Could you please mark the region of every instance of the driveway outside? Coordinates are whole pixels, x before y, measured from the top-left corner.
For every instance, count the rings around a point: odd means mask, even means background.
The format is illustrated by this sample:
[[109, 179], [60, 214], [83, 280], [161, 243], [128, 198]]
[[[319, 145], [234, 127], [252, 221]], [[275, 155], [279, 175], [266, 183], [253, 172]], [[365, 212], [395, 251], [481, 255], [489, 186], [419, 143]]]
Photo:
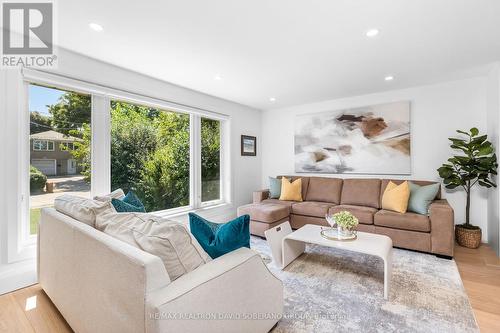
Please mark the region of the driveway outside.
[[31, 201], [30, 209], [39, 208], [53, 206], [54, 200], [57, 197], [63, 194], [68, 194], [81, 197], [90, 198], [90, 184], [84, 180], [84, 176], [80, 175], [70, 175], [66, 176], [62, 176], [48, 177], [48, 182], [54, 182], [54, 193], [48, 193], [44, 192], [36, 194], [32, 194], [30, 197]]

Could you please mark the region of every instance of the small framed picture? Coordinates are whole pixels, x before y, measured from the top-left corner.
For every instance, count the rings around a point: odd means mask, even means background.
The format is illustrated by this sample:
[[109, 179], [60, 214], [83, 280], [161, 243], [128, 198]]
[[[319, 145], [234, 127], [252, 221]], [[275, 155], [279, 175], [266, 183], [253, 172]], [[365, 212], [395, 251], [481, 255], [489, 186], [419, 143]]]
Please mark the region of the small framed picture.
[[256, 137], [253, 136], [241, 135], [241, 155], [244, 156], [256, 156]]

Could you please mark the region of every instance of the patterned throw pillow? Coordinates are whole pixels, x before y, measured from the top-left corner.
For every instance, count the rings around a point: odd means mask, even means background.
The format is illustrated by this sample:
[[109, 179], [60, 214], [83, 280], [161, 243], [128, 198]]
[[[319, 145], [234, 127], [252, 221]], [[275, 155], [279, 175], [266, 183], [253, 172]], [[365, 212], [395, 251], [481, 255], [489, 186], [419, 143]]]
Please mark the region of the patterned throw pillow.
[[129, 191], [126, 196], [122, 199], [118, 199], [112, 198], [111, 201], [114, 207], [117, 212], [146, 212], [144, 205], [133, 191]]

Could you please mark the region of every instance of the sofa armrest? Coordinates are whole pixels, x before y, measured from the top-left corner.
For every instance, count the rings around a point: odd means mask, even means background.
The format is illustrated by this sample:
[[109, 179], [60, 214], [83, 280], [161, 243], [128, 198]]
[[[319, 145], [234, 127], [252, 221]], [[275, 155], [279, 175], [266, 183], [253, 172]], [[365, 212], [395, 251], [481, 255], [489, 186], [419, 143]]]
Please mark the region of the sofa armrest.
[[[216, 259], [175, 280], [166, 287], [149, 294], [147, 300], [147, 332], [268, 332], [279, 319], [283, 311], [283, 283], [271, 273], [263, 262], [259, 254], [247, 248], [241, 248]], [[254, 317], [260, 314], [264, 316]], [[194, 318], [199, 320], [190, 320]]]
[[263, 201], [264, 200], [269, 198], [269, 190], [267, 189], [263, 189], [265, 190], [255, 191], [253, 193], [253, 203], [259, 203]]
[[447, 200], [442, 199], [440, 200], [436, 200], [432, 202], [429, 209], [431, 226], [431, 251], [434, 253], [453, 257], [454, 251], [454, 213], [453, 209], [449, 204]]
[[127, 333], [144, 332], [146, 297], [148, 293], [166, 287], [170, 282], [165, 266], [160, 258], [139, 249], [59, 212], [52, 208], [43, 208], [41, 214], [38, 248], [39, 283], [75, 332], [120, 332]]

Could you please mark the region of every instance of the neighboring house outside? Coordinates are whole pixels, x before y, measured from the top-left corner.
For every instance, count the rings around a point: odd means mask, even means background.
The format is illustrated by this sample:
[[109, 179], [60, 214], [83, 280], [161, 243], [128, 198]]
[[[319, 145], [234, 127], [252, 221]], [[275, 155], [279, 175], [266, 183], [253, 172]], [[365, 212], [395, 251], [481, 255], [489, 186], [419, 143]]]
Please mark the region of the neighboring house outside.
[[82, 141], [81, 139], [63, 134], [55, 131], [51, 130], [30, 135], [30, 164], [35, 167], [48, 176], [70, 175], [80, 173], [81, 169], [77, 162], [72, 155], [70, 151], [75, 149], [75, 143]]

